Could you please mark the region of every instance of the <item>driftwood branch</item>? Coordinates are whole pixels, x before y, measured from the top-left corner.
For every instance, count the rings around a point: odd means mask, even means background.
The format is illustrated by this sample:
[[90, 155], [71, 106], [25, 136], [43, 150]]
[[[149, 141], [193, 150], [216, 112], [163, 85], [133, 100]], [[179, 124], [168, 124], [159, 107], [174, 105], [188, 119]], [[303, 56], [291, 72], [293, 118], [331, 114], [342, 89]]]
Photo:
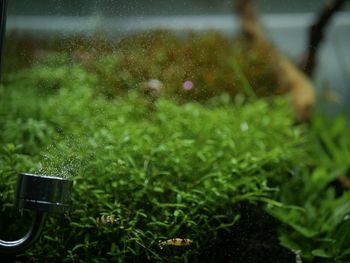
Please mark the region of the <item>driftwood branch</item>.
[[326, 27], [330, 21], [332, 17], [337, 11], [341, 10], [347, 0], [335, 0], [326, 4], [317, 17], [314, 23], [310, 27], [309, 32], [307, 49], [302, 59], [300, 67], [308, 76], [312, 76], [315, 68], [317, 58], [317, 54], [319, 47], [322, 42], [324, 38], [325, 33], [324, 32]]
[[250, 0], [235, 0], [235, 10], [238, 14], [240, 18], [242, 33], [249, 41], [255, 42], [256, 45], [261, 51], [266, 53], [266, 58], [269, 62], [278, 82], [279, 88], [286, 91], [291, 94], [292, 100], [292, 105], [298, 117], [299, 121], [307, 121], [311, 118], [312, 112], [315, 102], [315, 95], [313, 86], [309, 78], [300, 70], [285, 56], [280, 52], [278, 50], [266, 36], [259, 18], [259, 16], [255, 6]]

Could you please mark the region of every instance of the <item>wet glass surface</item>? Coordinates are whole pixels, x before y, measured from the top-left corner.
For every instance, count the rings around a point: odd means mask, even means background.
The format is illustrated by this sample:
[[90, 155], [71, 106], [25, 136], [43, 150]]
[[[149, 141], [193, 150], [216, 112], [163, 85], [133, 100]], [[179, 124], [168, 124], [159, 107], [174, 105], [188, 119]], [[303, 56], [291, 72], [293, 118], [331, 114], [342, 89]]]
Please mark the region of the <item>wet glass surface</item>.
[[16, 259], [20, 261], [62, 259], [68, 262], [87, 261], [132, 262], [306, 262], [310, 260], [323, 263], [330, 259], [345, 263], [349, 261], [350, 216], [349, 174], [350, 168], [350, 128], [346, 117], [337, 113], [349, 111], [348, 47], [350, 27], [349, 4], [329, 25], [320, 49], [314, 77], [305, 76], [298, 64], [307, 48], [308, 28], [326, 1], [286, 1], [268, 0], [258, 1], [263, 27], [263, 38], [242, 35], [241, 17], [233, 13], [231, 1], [194, 0], [190, 1], [114, 1], [12, 0], [9, 4], [2, 82], [0, 88], [0, 230], [7, 237], [16, 237], [24, 229], [22, 223], [13, 224], [13, 218], [19, 217], [13, 205], [17, 174], [24, 172], [67, 178], [73, 181], [72, 209], [62, 217], [50, 217], [40, 240]]

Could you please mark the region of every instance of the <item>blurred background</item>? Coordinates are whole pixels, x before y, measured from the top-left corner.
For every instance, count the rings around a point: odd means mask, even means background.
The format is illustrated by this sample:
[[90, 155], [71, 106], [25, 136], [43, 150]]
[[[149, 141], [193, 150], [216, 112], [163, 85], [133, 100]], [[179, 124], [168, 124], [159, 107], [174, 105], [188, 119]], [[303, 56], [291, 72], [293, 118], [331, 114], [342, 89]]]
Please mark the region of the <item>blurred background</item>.
[[[172, 0], [165, 1], [159, 0], [81, 0], [38, 0], [34, 1], [28, 0], [10, 0], [9, 15], [57, 15], [80, 16], [87, 16], [98, 13], [105, 16], [137, 16], [141, 15], [148, 16], [171, 15], [203, 15], [207, 14], [215, 15], [230, 14], [232, 0], [226, 0], [217, 1], [209, 0], [182, 0], [184, 1]], [[266, 13], [281, 13], [286, 12], [290, 13], [313, 12], [323, 6], [328, 0], [310, 0], [306, 1], [298, 0], [258, 0], [257, 3], [261, 9]]]
[[[102, 32], [112, 37], [118, 37], [135, 32], [158, 28], [165, 28], [178, 31], [191, 29], [195, 31], [218, 30], [227, 35], [234, 35], [239, 30], [239, 25], [232, 11], [232, 0], [221, 1], [203, 0], [170, 0], [166, 1], [158, 0], [141, 1], [137, 0], [96, 0], [35, 0], [10, 0], [8, 8], [8, 20], [7, 27], [8, 31], [25, 32], [35, 36], [42, 36], [60, 34], [93, 34], [97, 32]], [[263, 21], [269, 35], [277, 46], [285, 53], [297, 61], [305, 49], [308, 29], [314, 18], [327, 1], [323, 0], [311, 0], [307, 1], [297, 0], [261, 0], [256, 1], [263, 14]], [[340, 98], [340, 102], [332, 107], [331, 111], [338, 111], [345, 108], [350, 115], [350, 103], [344, 100], [350, 96], [350, 52], [348, 47], [350, 42], [350, 4], [344, 10], [336, 15], [327, 30], [326, 37], [321, 49], [318, 67], [315, 76], [316, 84], [319, 90], [331, 88]]]

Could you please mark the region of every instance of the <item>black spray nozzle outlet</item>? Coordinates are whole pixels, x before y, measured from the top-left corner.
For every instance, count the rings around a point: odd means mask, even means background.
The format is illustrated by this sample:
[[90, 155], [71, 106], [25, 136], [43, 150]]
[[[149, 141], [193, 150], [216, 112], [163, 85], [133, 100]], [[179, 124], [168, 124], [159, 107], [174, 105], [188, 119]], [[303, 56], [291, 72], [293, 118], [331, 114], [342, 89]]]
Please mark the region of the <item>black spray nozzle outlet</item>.
[[32, 244], [39, 236], [45, 221], [46, 213], [50, 212], [59, 213], [64, 213], [70, 208], [71, 199], [72, 181], [59, 177], [35, 175], [33, 174], [23, 173], [18, 176], [16, 198], [15, 205], [20, 209], [28, 209], [33, 211], [33, 217], [31, 226], [27, 234], [23, 238], [12, 241], [5, 241], [0, 239], [0, 252], [9, 253], [17, 253], [23, 250]]
[[27, 173], [23, 173], [18, 176], [16, 198], [15, 205], [20, 209], [28, 209], [36, 211], [62, 213], [69, 209], [71, 200], [71, 196], [72, 182], [66, 179], [58, 177], [48, 176], [41, 176]]

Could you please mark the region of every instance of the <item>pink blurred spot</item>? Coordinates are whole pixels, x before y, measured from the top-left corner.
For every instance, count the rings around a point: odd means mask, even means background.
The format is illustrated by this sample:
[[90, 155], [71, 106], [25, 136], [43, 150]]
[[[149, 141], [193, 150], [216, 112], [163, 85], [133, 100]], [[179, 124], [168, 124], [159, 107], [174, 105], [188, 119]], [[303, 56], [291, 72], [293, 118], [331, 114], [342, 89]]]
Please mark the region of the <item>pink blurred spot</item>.
[[192, 89], [194, 85], [193, 86], [193, 82], [188, 80], [189, 81], [185, 81], [183, 84], [183, 89], [186, 90], [191, 90]]

